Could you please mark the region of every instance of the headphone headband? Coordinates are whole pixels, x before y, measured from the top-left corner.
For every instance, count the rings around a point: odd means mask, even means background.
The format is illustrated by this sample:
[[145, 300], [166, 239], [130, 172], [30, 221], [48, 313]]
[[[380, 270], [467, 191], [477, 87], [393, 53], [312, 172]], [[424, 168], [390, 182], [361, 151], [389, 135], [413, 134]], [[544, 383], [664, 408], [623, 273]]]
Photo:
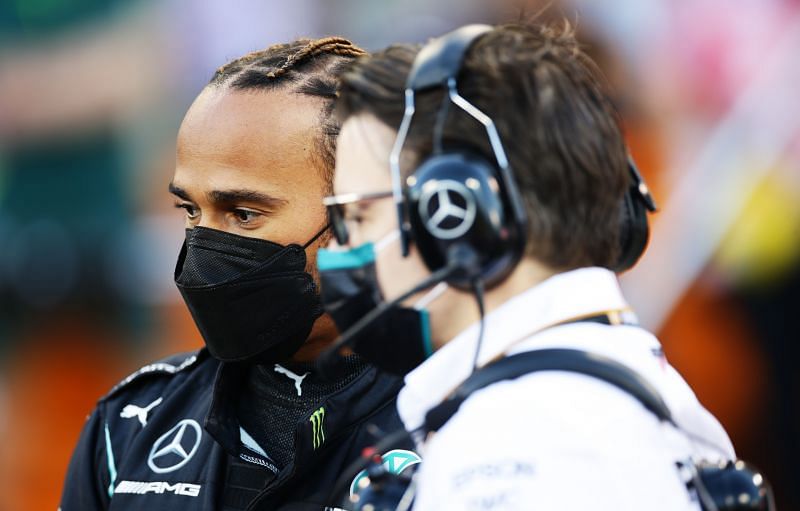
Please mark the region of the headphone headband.
[[[401, 235], [402, 256], [407, 256], [412, 238], [428, 268], [434, 271], [447, 264], [457, 246], [471, 248], [480, 258], [480, 277], [488, 288], [503, 280], [523, 257], [527, 246], [528, 213], [494, 121], [491, 116], [459, 94], [457, 78], [467, 52], [477, 39], [495, 28], [488, 25], [467, 25], [428, 42], [419, 52], [414, 60], [405, 83], [405, 109], [389, 158], [394, 198]], [[653, 210], [655, 206], [645, 184], [632, 163], [630, 169], [632, 183], [621, 205], [621, 256], [615, 268], [620, 271], [630, 267], [640, 256], [646, 245], [648, 234], [646, 211]], [[411, 177], [404, 181], [400, 166], [400, 157], [416, 111], [415, 98], [417, 93], [442, 88], [444, 93], [433, 131], [434, 152], [419, 164]], [[484, 127], [495, 160], [464, 148], [442, 149], [443, 128], [450, 104], [456, 106], [465, 114]], [[465, 275], [452, 276], [448, 282], [459, 287], [471, 285], [471, 278]], [[460, 231], [454, 225], [459, 221], [466, 226]]]
[[[492, 118], [459, 94], [456, 79], [467, 51], [476, 40], [494, 28], [488, 25], [467, 25], [428, 42], [416, 56], [406, 81], [404, 114], [389, 160], [392, 173], [393, 192], [400, 226], [402, 254], [408, 256], [410, 240], [413, 238], [428, 268], [434, 270], [448, 263], [453, 255], [466, 247], [479, 256], [479, 275], [461, 272], [447, 281], [452, 285], [469, 287], [478, 275], [487, 287], [497, 283], [514, 268], [525, 252], [527, 215], [522, 198], [515, 183], [503, 145]], [[439, 148], [414, 170], [414, 180], [403, 183], [399, 159], [415, 112], [415, 93], [442, 87], [444, 93], [434, 132], [434, 146]], [[484, 127], [494, 158], [494, 163], [476, 154], [467, 154], [462, 151], [442, 151], [442, 126], [450, 103]], [[447, 226], [441, 229], [430, 224], [458, 218], [460, 206], [466, 206], [462, 232]], [[449, 202], [451, 192], [461, 198], [467, 204], [455, 205]], [[431, 204], [441, 209], [440, 215], [423, 220], [430, 212]]]
[[422, 48], [416, 57], [406, 82], [406, 89], [417, 91], [433, 87], [441, 87], [448, 79], [457, 75], [467, 51], [477, 38], [492, 30], [492, 26], [481, 24], [473, 24], [464, 26], [429, 42]]

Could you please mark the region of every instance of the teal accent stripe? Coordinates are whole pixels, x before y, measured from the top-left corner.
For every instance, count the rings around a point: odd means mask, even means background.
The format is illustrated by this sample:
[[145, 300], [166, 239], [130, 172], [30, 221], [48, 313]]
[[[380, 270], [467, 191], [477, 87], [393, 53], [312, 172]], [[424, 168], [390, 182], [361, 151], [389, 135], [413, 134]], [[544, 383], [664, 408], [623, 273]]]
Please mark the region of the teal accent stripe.
[[431, 356], [433, 353], [433, 349], [430, 331], [430, 320], [428, 311], [426, 309], [422, 309], [419, 311], [421, 319], [421, 324], [423, 339], [423, 345], [424, 351], [426, 358]]
[[112, 447], [111, 442], [109, 428], [107, 423], [105, 423], [105, 435], [107, 459], [108, 463], [108, 468], [110, 479], [110, 484], [108, 488], [108, 493], [109, 497], [113, 496], [114, 492], [114, 485], [117, 475]]
[[375, 253], [373, 243], [369, 242], [357, 247], [349, 250], [343, 251], [320, 249], [317, 254], [317, 266], [320, 271], [331, 270], [357, 268], [367, 265], [375, 261]]

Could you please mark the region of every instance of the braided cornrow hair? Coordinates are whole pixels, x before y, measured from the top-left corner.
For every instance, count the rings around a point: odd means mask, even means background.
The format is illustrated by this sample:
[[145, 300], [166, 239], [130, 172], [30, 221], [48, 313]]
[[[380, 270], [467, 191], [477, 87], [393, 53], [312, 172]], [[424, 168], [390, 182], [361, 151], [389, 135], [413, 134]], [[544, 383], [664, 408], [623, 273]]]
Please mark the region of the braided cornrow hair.
[[327, 99], [323, 108], [321, 122], [321, 136], [317, 142], [318, 148], [319, 166], [325, 173], [326, 180], [331, 188], [335, 162], [335, 144], [340, 126], [333, 114], [334, 104], [339, 88], [339, 77], [352, 60], [367, 53], [348, 40], [340, 37], [329, 37], [315, 40], [303, 38], [289, 43], [274, 45], [262, 50], [254, 51], [232, 61], [217, 69], [209, 83], [212, 87], [229, 87], [235, 90], [251, 90], [255, 89], [272, 90], [289, 86], [295, 92]]

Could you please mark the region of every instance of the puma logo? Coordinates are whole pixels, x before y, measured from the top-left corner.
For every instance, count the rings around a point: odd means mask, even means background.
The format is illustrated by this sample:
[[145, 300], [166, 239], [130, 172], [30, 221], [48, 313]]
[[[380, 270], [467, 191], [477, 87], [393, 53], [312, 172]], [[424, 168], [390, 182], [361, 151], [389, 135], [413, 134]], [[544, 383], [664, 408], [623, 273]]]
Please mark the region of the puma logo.
[[140, 407], [133, 404], [129, 404], [125, 406], [120, 414], [120, 418], [130, 418], [137, 417], [142, 426], [142, 427], [146, 426], [148, 413], [153, 408], [162, 402], [163, 398], [160, 397], [145, 407]]
[[307, 372], [301, 376], [285, 368], [278, 364], [275, 364], [274, 369], [277, 372], [285, 375], [296, 382], [294, 384], [297, 391], [297, 395], [300, 396], [302, 395], [301, 385], [304, 378], [308, 376], [311, 372]]

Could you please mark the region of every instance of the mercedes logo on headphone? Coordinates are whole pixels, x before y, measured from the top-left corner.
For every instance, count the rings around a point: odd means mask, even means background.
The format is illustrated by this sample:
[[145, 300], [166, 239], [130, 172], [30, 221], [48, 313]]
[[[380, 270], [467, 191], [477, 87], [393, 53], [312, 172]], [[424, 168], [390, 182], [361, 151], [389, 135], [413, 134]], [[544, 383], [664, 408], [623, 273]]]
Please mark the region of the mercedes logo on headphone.
[[180, 421], [172, 428], [156, 440], [152, 447], [147, 460], [149, 468], [157, 473], [166, 473], [174, 471], [185, 465], [197, 451], [202, 437], [202, 432], [198, 423], [191, 419], [185, 419]]
[[418, 210], [423, 223], [428, 231], [437, 238], [447, 240], [458, 238], [467, 232], [474, 222], [476, 214], [476, 204], [473, 195], [462, 183], [452, 180], [439, 180], [426, 184], [436, 186], [424, 186], [419, 201]]

